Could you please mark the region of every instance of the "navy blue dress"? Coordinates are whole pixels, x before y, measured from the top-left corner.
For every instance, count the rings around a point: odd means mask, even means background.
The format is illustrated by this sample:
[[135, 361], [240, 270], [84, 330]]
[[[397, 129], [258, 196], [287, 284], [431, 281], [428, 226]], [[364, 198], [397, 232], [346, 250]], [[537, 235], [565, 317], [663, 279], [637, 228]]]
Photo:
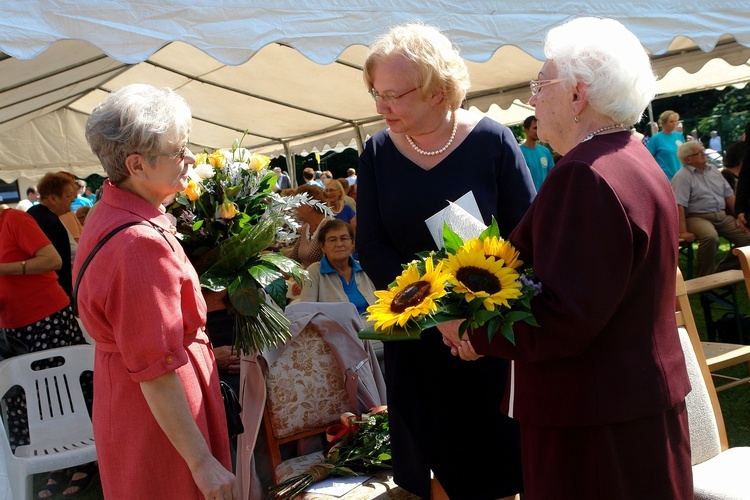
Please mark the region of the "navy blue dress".
[[[507, 385], [509, 362], [503, 359], [486, 357], [474, 362], [466, 362], [450, 354], [436, 328], [424, 331], [419, 341], [385, 342], [385, 365], [395, 481], [404, 488], [424, 498], [430, 498], [430, 469], [434, 472], [451, 499], [486, 499], [502, 497], [522, 491], [520, 451], [518, 423], [500, 412]], [[400, 153], [385, 130], [368, 140], [359, 161], [357, 246], [362, 266], [378, 289], [385, 289], [402, 271], [402, 264], [413, 260], [418, 252], [437, 248], [423, 221], [469, 191], [473, 192], [486, 225], [494, 215], [503, 235], [507, 237], [525, 213], [535, 194], [532, 179], [516, 141], [509, 129], [491, 119], [483, 118], [463, 142], [431, 170], [423, 170]]]

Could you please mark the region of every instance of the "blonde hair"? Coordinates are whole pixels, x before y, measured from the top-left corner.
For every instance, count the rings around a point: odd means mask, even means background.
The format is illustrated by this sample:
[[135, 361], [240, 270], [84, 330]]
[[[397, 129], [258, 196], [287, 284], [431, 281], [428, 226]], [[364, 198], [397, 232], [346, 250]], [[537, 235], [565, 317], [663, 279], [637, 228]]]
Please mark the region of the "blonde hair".
[[335, 179], [330, 181], [326, 187], [327, 190], [330, 186], [336, 189], [340, 194], [339, 200], [343, 200], [346, 195], [346, 191], [339, 180], [335, 180]]
[[382, 62], [400, 57], [405, 58], [413, 64], [414, 70], [403, 77], [415, 83], [423, 99], [440, 90], [444, 93], [444, 101], [452, 111], [460, 107], [471, 84], [468, 70], [465, 63], [449, 39], [434, 27], [419, 23], [409, 23], [392, 28], [389, 32], [379, 37], [370, 48], [370, 53], [366, 59], [363, 76], [368, 88], [373, 87], [373, 75], [375, 67]]

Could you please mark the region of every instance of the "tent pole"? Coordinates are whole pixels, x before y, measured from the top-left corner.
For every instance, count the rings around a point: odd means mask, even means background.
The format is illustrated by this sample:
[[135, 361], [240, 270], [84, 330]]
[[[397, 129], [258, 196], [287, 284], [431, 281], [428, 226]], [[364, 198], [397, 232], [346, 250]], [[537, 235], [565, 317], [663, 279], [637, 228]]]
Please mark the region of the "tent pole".
[[297, 188], [297, 183], [295, 155], [294, 155], [288, 142], [284, 142], [283, 145], [284, 147], [287, 166], [293, 188]]

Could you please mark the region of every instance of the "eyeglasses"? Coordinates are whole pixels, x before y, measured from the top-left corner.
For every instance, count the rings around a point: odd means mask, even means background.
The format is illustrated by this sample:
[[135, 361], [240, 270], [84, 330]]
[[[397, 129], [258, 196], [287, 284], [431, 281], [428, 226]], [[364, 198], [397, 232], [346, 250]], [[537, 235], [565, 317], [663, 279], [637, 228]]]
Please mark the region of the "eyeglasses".
[[396, 95], [392, 93], [388, 93], [381, 95], [373, 88], [370, 89], [369, 92], [372, 97], [376, 102], [381, 101], [387, 105], [392, 105], [399, 99], [417, 90], [418, 86], [412, 89], [399, 95]]
[[686, 154], [686, 158], [688, 158], [700, 155], [706, 155], [705, 150], [703, 150], [687, 155]]
[[352, 238], [349, 236], [343, 235], [345, 236], [337, 237], [327, 237], [325, 241], [328, 243], [335, 244], [339, 242], [346, 244], [352, 241]]
[[164, 156], [176, 160], [178, 159], [182, 161], [185, 157], [188, 150], [189, 150], [187, 141], [186, 144], [176, 153], [158, 153], [157, 156]]
[[552, 79], [550, 80], [531, 80], [529, 83], [531, 94], [533, 97], [539, 93], [540, 89], [546, 86], [563, 81], [562, 79]]

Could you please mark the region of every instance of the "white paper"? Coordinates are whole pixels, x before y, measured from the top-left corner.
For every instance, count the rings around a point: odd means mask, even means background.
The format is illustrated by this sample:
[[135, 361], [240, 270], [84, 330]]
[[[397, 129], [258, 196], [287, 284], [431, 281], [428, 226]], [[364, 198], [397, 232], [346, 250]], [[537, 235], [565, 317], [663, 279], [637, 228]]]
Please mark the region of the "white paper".
[[356, 476], [330, 477], [324, 480], [315, 483], [304, 490], [305, 492], [328, 495], [336, 497], [342, 497], [371, 478], [368, 474], [364, 476]]
[[478, 236], [486, 227], [482, 221], [482, 215], [472, 191], [469, 191], [454, 202], [447, 201], [449, 206], [424, 220], [438, 248], [443, 248], [443, 223], [447, 222], [449, 227], [461, 237], [464, 241]]

